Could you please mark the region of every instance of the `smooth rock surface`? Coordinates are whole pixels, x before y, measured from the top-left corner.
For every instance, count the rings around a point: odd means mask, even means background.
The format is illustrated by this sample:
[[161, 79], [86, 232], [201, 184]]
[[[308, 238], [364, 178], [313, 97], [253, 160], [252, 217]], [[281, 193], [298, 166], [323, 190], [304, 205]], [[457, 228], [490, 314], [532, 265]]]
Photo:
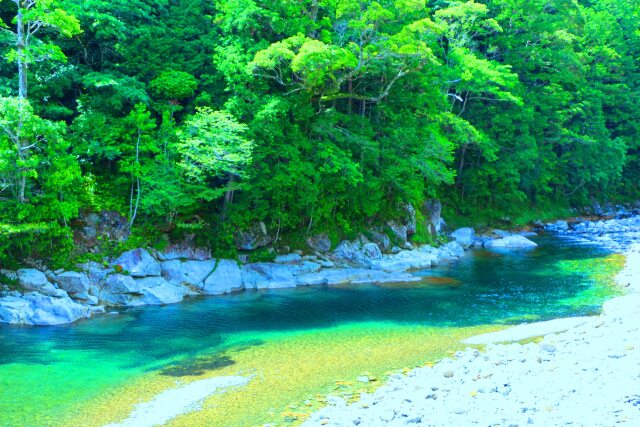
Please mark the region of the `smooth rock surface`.
[[213, 271], [208, 275], [200, 289], [204, 293], [210, 295], [217, 295], [242, 290], [244, 287], [242, 272], [240, 268], [235, 261], [229, 260], [218, 260], [218, 261]]
[[161, 276], [161, 271], [160, 264], [151, 256], [147, 250], [140, 248], [123, 253], [120, 257], [114, 261], [113, 265], [118, 266], [125, 272], [135, 277], [156, 276]]
[[71, 294], [84, 293], [88, 292], [91, 285], [89, 279], [87, 275], [83, 273], [68, 271], [56, 276], [56, 281], [59, 287], [60, 288]]

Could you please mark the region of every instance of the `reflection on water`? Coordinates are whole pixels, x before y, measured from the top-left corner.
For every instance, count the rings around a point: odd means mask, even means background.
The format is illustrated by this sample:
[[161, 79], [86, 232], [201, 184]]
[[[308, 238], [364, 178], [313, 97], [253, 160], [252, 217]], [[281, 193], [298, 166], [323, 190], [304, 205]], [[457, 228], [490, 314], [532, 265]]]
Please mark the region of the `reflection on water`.
[[[603, 301], [613, 293], [604, 279], [612, 270], [612, 265], [603, 261], [608, 253], [597, 248], [574, 246], [544, 237], [536, 250], [495, 253], [482, 250], [466, 255], [462, 260], [417, 273], [425, 279], [418, 283], [329, 287], [325, 286], [244, 293], [214, 298], [199, 298], [172, 306], [136, 308], [67, 326], [40, 328], [0, 326], [0, 412], [4, 419], [28, 424], [42, 416], [55, 417], [71, 405], [88, 399], [150, 371], [158, 371], [167, 376], [184, 377], [230, 366], [235, 363], [233, 352], [261, 345], [270, 340], [270, 333], [291, 333], [291, 340], [295, 340], [296, 332], [376, 323], [441, 327], [457, 327], [515, 322], [596, 313]], [[236, 336], [251, 337], [240, 343]]]

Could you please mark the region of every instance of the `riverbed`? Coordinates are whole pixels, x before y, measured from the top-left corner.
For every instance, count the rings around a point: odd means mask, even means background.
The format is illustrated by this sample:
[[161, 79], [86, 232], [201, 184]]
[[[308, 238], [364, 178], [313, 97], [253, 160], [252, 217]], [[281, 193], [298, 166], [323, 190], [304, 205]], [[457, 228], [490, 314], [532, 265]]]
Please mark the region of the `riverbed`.
[[603, 302], [619, 293], [612, 278], [624, 265], [624, 258], [602, 248], [578, 245], [554, 237], [539, 237], [539, 248], [525, 251], [469, 251], [461, 260], [418, 272], [421, 283], [319, 287], [246, 292], [222, 297], [201, 298], [170, 306], [133, 309], [66, 326], [44, 328], [0, 326], [0, 425], [69, 425], [98, 426], [126, 419], [139, 403], [152, 399], [163, 391], [206, 378], [228, 375], [250, 377], [249, 383], [206, 398], [193, 411], [170, 420], [170, 425], [251, 426], [270, 422], [276, 425], [297, 424], [315, 409], [326, 404], [326, 395], [338, 393], [348, 400], [365, 390], [373, 389], [395, 371], [431, 363], [462, 347], [461, 339], [516, 323], [598, 313]]

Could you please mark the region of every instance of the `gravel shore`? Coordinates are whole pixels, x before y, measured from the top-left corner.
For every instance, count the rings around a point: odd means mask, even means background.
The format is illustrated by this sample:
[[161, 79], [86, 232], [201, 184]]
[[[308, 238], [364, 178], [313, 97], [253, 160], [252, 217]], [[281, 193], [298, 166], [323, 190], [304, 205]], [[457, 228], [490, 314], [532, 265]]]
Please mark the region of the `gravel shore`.
[[[330, 397], [328, 406], [313, 414], [303, 426], [401, 426], [410, 425], [433, 426], [520, 426], [529, 425], [552, 426], [587, 426], [640, 425], [640, 245], [625, 244], [628, 265], [617, 278], [618, 283], [629, 290], [629, 294], [604, 303], [602, 315], [518, 326], [499, 333], [473, 338], [468, 343], [490, 343], [482, 350], [470, 348], [438, 363], [434, 366], [415, 369], [404, 375], [394, 374], [386, 384], [372, 394], [363, 394], [359, 402], [348, 405], [340, 397]], [[507, 342], [542, 336], [542, 340], [521, 344]]]

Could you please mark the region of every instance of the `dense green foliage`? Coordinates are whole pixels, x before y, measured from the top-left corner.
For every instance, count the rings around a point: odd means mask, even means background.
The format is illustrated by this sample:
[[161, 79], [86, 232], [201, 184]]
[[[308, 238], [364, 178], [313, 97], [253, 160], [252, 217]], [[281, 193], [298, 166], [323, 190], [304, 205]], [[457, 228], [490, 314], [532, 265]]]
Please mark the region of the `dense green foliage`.
[[[426, 198], [440, 197], [452, 214], [465, 215], [484, 210], [499, 218], [534, 207], [585, 205], [591, 201], [638, 197], [640, 190], [640, 6], [636, 0], [480, 0], [476, 1], [406, 0], [285, 0], [268, 2], [243, 0], [0, 0], [0, 191], [0, 228], [22, 237], [0, 242], [0, 249], [15, 256], [42, 247], [23, 243], [42, 241], [27, 230], [52, 230], [58, 240], [69, 223], [83, 211], [115, 210], [127, 216], [134, 228], [152, 225], [164, 231], [195, 230], [217, 242], [228, 242], [231, 231], [259, 220], [280, 231], [332, 229], [348, 233], [366, 224], [394, 217], [407, 202], [419, 207]], [[32, 33], [25, 48], [19, 48], [19, 18]], [[19, 70], [22, 63], [29, 91], [20, 92]]]

